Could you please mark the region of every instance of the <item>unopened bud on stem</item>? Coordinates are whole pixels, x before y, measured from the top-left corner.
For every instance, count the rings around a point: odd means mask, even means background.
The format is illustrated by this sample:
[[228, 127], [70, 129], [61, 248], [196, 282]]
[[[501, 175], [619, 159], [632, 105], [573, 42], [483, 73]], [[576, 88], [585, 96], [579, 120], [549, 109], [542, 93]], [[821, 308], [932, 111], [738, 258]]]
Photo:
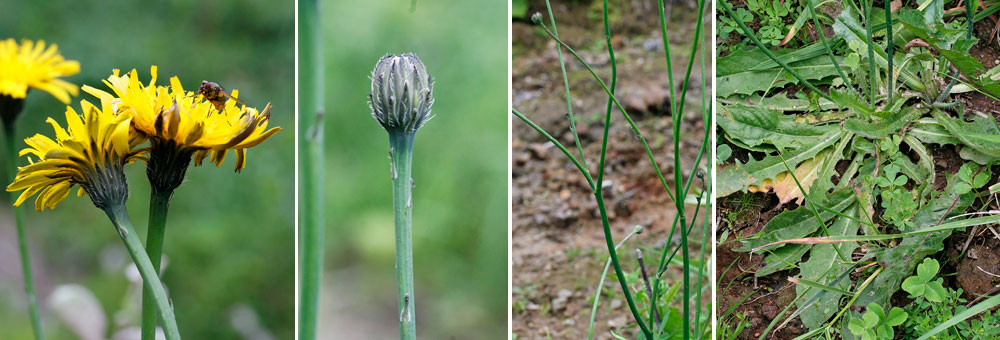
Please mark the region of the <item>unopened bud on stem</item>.
[[541, 24], [542, 22], [542, 14], [538, 12], [537, 12], [533, 14], [530, 19], [531, 19], [532, 23], [537, 24]]
[[381, 58], [375, 67], [371, 75], [371, 91], [369, 95], [369, 102], [373, 117], [390, 133], [397, 132], [414, 133], [433, 117], [431, 113], [433, 85], [434, 80], [427, 72], [424, 65], [419, 58], [412, 54], [407, 53], [399, 56], [387, 55]]

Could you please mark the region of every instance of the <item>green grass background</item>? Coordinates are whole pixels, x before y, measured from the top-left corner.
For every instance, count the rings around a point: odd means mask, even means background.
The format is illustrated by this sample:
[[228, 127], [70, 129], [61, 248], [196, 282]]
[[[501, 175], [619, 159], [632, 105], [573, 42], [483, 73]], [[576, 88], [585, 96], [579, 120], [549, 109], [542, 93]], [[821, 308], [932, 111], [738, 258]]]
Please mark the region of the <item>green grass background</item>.
[[[497, 339], [506, 338], [507, 310], [507, 186], [507, 97], [508, 80], [507, 59], [507, 4], [502, 1], [418, 1], [414, 13], [409, 13], [410, 1], [326, 1], [322, 10], [325, 55], [326, 103], [326, 270], [319, 324], [321, 332], [337, 325], [351, 326], [354, 331], [372, 330], [368, 338], [398, 335], [398, 316], [396, 306], [392, 203], [387, 133], [373, 119], [367, 103], [372, 68], [382, 55], [412, 52], [420, 57], [435, 80], [433, 113], [437, 115], [416, 134], [413, 176], [415, 181], [413, 230], [417, 329], [421, 339]], [[340, 339], [346, 334], [320, 333], [322, 339]]]
[[[178, 75], [187, 89], [195, 90], [202, 79], [217, 81], [228, 89], [239, 89], [241, 99], [261, 109], [270, 100], [274, 105], [270, 126], [282, 126], [284, 130], [248, 152], [248, 167], [240, 174], [234, 173], [232, 156], [219, 168], [210, 165], [189, 169], [186, 183], [175, 192], [168, 219], [165, 250], [169, 263], [164, 278], [173, 299], [182, 336], [193, 339], [242, 339], [230, 325], [230, 310], [241, 303], [251, 306], [259, 316], [261, 325], [278, 339], [292, 339], [294, 319], [293, 181], [294, 157], [294, 1], [220, 1], [184, 0], [161, 3], [139, 2], [90, 3], [68, 0], [50, 1], [5, 1], [0, 7], [0, 37], [40, 39], [59, 44], [63, 56], [81, 62], [81, 73], [67, 78], [70, 82], [105, 88], [99, 81], [111, 74], [113, 68], [140, 70], [141, 79], [149, 81], [149, 65], [159, 65], [159, 83], [167, 85], [169, 76]], [[101, 262], [111, 254], [125, 256], [124, 248], [107, 218], [86, 199], [70, 196], [54, 210], [36, 214], [27, 203], [26, 222], [42, 301], [56, 284], [80, 283], [95, 293], [111, 321], [121, 308], [128, 283], [120, 269], [109, 269]], [[0, 338], [31, 339], [15, 248], [10, 248], [0, 268], [11, 269], [0, 277]], [[21, 136], [37, 133], [54, 134], [44, 119], [51, 116], [62, 122], [65, 106], [46, 93], [31, 90], [17, 127]], [[140, 236], [144, 239], [149, 193], [144, 162], [127, 168], [131, 192], [128, 208]], [[53, 315], [43, 312], [44, 325], [50, 339], [75, 339]], [[12, 216], [4, 203], [0, 211], [0, 223], [8, 240], [0, 240], [13, 247]], [[83, 91], [71, 104], [79, 109], [79, 99], [94, 99]]]

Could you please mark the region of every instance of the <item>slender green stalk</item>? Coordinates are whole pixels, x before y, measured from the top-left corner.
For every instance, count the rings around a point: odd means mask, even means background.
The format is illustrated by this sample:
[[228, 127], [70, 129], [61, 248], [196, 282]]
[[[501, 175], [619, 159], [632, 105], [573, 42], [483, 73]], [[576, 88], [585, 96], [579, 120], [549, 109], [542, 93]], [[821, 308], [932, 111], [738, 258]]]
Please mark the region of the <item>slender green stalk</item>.
[[[622, 288], [628, 306], [637, 323], [646, 339], [652, 340], [653, 336], [637, 309], [625, 277], [620, 265], [617, 253], [614, 249], [614, 244], [611, 236], [610, 225], [608, 218], [603, 196], [603, 190], [597, 189], [594, 192], [602, 222], [603, 229], [606, 243], [610, 251], [610, 257], [617, 277]], [[600, 169], [604, 169], [604, 156], [605, 152], [602, 153]], [[600, 178], [600, 173], [598, 183], [601, 183]]]
[[299, 340], [316, 339], [316, 330], [319, 294], [321, 284], [324, 237], [323, 190], [324, 186], [323, 175], [323, 64], [322, 37], [320, 21], [320, 8], [317, 0], [302, 0], [298, 2], [299, 21], [299, 57], [298, 82], [299, 106], [297, 127], [299, 143], [298, 153], [300, 168], [300, 201], [299, 242], [300, 251]]
[[635, 133], [647, 154], [647, 157], [653, 165], [658, 178], [672, 200], [676, 198], [673, 193], [669, 188], [665, 179], [644, 136], [638, 128], [634, 121], [620, 102], [613, 94], [605, 83], [596, 73], [590, 65], [574, 50], [562, 41], [553, 35], [553, 34], [544, 24], [538, 23], [548, 35], [565, 48], [582, 64], [610, 97], [630, 126], [631, 130]]
[[831, 46], [821, 27], [818, 17], [815, 12], [815, 4], [814, 0], [810, 0], [807, 6], [806, 6], [810, 13], [814, 25], [832, 63], [843, 81], [852, 92], [855, 90], [850, 80], [843, 71], [839, 63], [836, 59]]
[[[611, 234], [609, 222], [603, 196], [603, 191], [597, 185], [602, 182], [603, 178], [607, 142], [610, 124], [610, 115], [606, 115], [606, 120], [603, 133], [601, 157], [598, 168], [598, 176], [596, 181], [591, 181], [591, 187], [601, 215], [603, 229], [611, 260], [630, 311], [638, 324], [644, 336], [648, 339], [652, 339], [652, 334], [644, 322], [635, 304], [622, 271]], [[649, 158], [655, 164], [652, 154], [643, 136], [625, 110], [614, 96], [610, 90], [587, 63], [571, 48], [559, 39], [539, 20], [537, 22], [547, 34], [565, 48], [578, 59], [598, 82], [623, 114], [641, 140]], [[560, 148], [574, 163], [585, 177], [590, 178], [589, 171], [585, 168], [560, 144], [556, 143]], [[515, 110], [511, 110], [514, 114], [551, 140], [555, 140], [537, 126], [529, 121], [526, 117]], [[656, 165], [656, 170], [665, 188], [666, 182]]]
[[136, 232], [127, 214], [124, 203], [104, 208], [105, 212], [115, 227], [143, 280], [144, 291], [149, 291], [159, 315], [167, 340], [179, 340], [180, 336], [172, 306], [169, 301], [162, 283]]
[[[42, 340], [45, 338], [41, 325], [41, 321], [37, 304], [37, 297], [34, 284], [30, 261], [30, 252], [28, 248], [24, 226], [22, 209], [19, 207], [11, 206], [14, 215], [22, 270], [29, 310], [29, 314], [35, 339]], [[18, 158], [15, 143], [15, 129], [12, 122], [3, 124], [6, 141], [7, 165], [7, 183], [12, 183], [17, 173]], [[13, 198], [12, 194], [8, 193], [8, 197]]]
[[965, 13], [967, 18], [967, 31], [966, 38], [970, 40], [973, 36], [974, 32], [973, 26], [976, 20], [973, 14], [973, 8], [971, 0], [964, 0], [965, 9]]
[[[605, 40], [607, 49], [609, 56], [609, 60], [611, 71], [609, 98], [606, 107], [605, 122], [605, 126], [610, 125], [612, 116], [611, 113], [613, 106], [613, 102], [612, 98], [615, 94], [617, 83], [617, 63], [611, 39], [611, 35], [610, 22], [608, 12], [607, 0], [603, 0], [603, 10], [602, 14], [603, 18], [605, 34]], [[603, 166], [599, 171], [603, 173]], [[602, 147], [602, 155], [604, 150]]]
[[[704, 13], [704, 9], [705, 0], [698, 0], [698, 17], [696, 21], [695, 36], [690, 53], [684, 79], [682, 83], [680, 99], [686, 99], [687, 92], [691, 74], [694, 65], [695, 55], [698, 51], [699, 46], [702, 46], [701, 42]], [[683, 117], [683, 111], [686, 100], [673, 100], [673, 95], [671, 95], [671, 101], [676, 105], [675, 116], [679, 116]], [[665, 48], [666, 57], [668, 61], [668, 73], [672, 76], [672, 70], [670, 70], [670, 58], [669, 49]], [[661, 16], [661, 26], [664, 37], [666, 37], [666, 31], [665, 18]], [[664, 38], [664, 44], [667, 45], [667, 39]]]
[[[710, 138], [711, 134], [706, 133], [704, 137], [699, 151], [692, 166], [691, 172], [693, 173], [697, 170], [701, 160], [708, 151], [708, 147], [710, 142]], [[669, 249], [666, 246], [661, 256], [660, 267], [658, 271], [661, 275], [680, 248], [675, 248], [668, 258], [666, 255]], [[707, 128], [711, 128], [711, 118], [709, 112], [711, 112], [711, 103], [708, 103], [703, 109], [703, 118]], [[675, 214], [672, 224], [671, 231], [667, 238], [668, 240], [673, 239], [673, 236], [679, 222], [679, 216]], [[683, 192], [683, 196], [686, 196], [693, 182], [693, 178], [689, 178], [685, 185]], [[687, 233], [691, 233], [689, 229]]]
[[[616, 267], [616, 272], [625, 295], [631, 311], [644, 335], [648, 338], [659, 333], [651, 334], [640, 316], [636, 313], [629, 289], [623, 280], [623, 276], [617, 258], [617, 253], [610, 234], [610, 229], [603, 200], [603, 193], [594, 185], [603, 181], [604, 166], [606, 158], [608, 133], [611, 119], [610, 109], [612, 104], [617, 106], [641, 141], [664, 187], [670, 197], [676, 204], [681, 206], [679, 210], [679, 219], [675, 218], [674, 227], [671, 232], [675, 232], [677, 223], [681, 222], [682, 234], [686, 235], [689, 231], [686, 226], [687, 222], [683, 210], [683, 201], [678, 202], [683, 196], [679, 193], [675, 197], [663, 177], [658, 165], [652, 156], [652, 152], [642, 135], [635, 124], [620, 103], [614, 96], [614, 90], [616, 78], [614, 74], [615, 70], [614, 52], [610, 42], [610, 34], [609, 23], [605, 11], [605, 30], [608, 49], [612, 64], [612, 84], [610, 88], [598, 77], [592, 68], [570, 47], [560, 40], [554, 32], [555, 28], [551, 31], [541, 22], [539, 14], [532, 20], [541, 25], [546, 33], [579, 60], [601, 86], [609, 96], [608, 108], [605, 116], [606, 120], [604, 135], [602, 141], [602, 153], [596, 181], [591, 182], [601, 215], [605, 234], [605, 238], [610, 254], [610, 263]], [[676, 98], [672, 74], [672, 61], [670, 57], [668, 36], [666, 30], [664, 10], [661, 1], [659, 10], [661, 18], [661, 25], [668, 65], [668, 71], [671, 75], [669, 85], [672, 98]], [[683, 99], [674, 99], [672, 106], [674, 121], [674, 132], [675, 152], [679, 149], [680, 123], [683, 117]], [[685, 276], [684, 280], [685, 288], [684, 309], [685, 325], [684, 334], [685, 338], [690, 337], [690, 327], [689, 323], [690, 317], [690, 297], [688, 280], [689, 274]], [[692, 47], [692, 56], [687, 69], [681, 98], [685, 96], [693, 65], [694, 54], [700, 45], [697, 41]], [[690, 188], [693, 178], [689, 180], [685, 187], [679, 167], [679, 159], [675, 159], [675, 191], [683, 187]], [[554, 143], [571, 159], [589, 181], [588, 170], [556, 141]], [[538, 127], [516, 110], [512, 110], [512, 112], [539, 132], [546, 136], [551, 141], [555, 140]], [[704, 0], [699, 2], [699, 25], [696, 29], [696, 39], [700, 37], [701, 23], [704, 12]], [[690, 272], [689, 256], [685, 255], [683, 263], [686, 275]], [[706, 133], [706, 139], [699, 154], [699, 160], [703, 155], [706, 147], [709, 134]], [[687, 242], [683, 242], [683, 249], [687, 252]], [[703, 106], [702, 111], [703, 117], [707, 112]], [[663, 254], [664, 258], [669, 250], [665, 249]], [[654, 306], [657, 299], [653, 298]], [[702, 99], [705, 100], [705, 92]], [[705, 262], [701, 261], [698, 266]], [[652, 297], [656, 296], [655, 292]]]
[[[673, 76], [667, 31], [663, 0], [658, 0], [658, 8], [665, 53], [671, 97], [671, 101], [676, 103], [676, 109], [671, 113], [673, 120], [674, 162], [674, 185], [675, 191], [683, 186], [683, 177], [680, 154], [681, 124], [684, 115], [682, 110], [685, 99], [687, 84], [694, 61], [694, 53], [697, 49], [702, 23], [704, 0], [699, 0], [699, 14], [695, 37], [682, 91], [682, 96], [678, 98], [674, 96]], [[686, 221], [684, 196], [680, 192], [674, 200], [676, 216], [680, 216], [682, 259], [683, 265], [682, 290], [684, 299], [682, 304], [683, 326], [683, 339], [689, 339], [691, 327], [690, 321], [689, 280], [690, 266], [689, 262], [690, 256], [688, 249], [687, 225]], [[654, 294], [651, 298], [657, 298]]]
[[[710, 232], [710, 219], [707, 215], [703, 220], [703, 233], [700, 245], [699, 264], [698, 269], [699, 273], [696, 285], [694, 286], [698, 288], [695, 298], [695, 310], [696, 314], [695, 321], [695, 327], [696, 333], [700, 328], [701, 322], [700, 318], [701, 306], [701, 298], [703, 290], [702, 284], [705, 275], [700, 275], [706, 270], [707, 264], [705, 260], [706, 256], [706, 246], [707, 238]], [[699, 332], [695, 334], [700, 340], [702, 333]], [[709, 191], [706, 184], [703, 192], [707, 193]], [[706, 211], [707, 213], [709, 207], [706, 205]], [[712, 124], [706, 124], [706, 126], [710, 126]], [[694, 215], [697, 216], [697, 211]], [[699, 201], [699, 208], [700, 206], [700, 199]]]
[[[585, 168], [587, 168], [586, 158], [584, 153], [582, 147], [576, 127], [575, 114], [574, 116], [572, 105], [572, 100], [569, 83], [561, 46], [557, 46], [557, 54], [561, 69], [565, 93], [566, 104], [568, 112], [567, 115], [570, 123], [569, 127], [579, 154], [580, 160]], [[549, 0], [546, 0], [546, 6], [553, 33], [557, 38], [558, 36], [557, 24], [550, 5]], [[606, 5], [605, 7], [605, 16], [606, 14]], [[612, 84], [612, 89], [614, 88], [614, 84]]]
[[965, 320], [987, 311], [1000, 304], [1000, 295], [995, 295], [970, 308], [956, 314], [944, 322], [938, 325], [929, 331], [920, 336], [917, 340], [929, 339], [948, 328], [952, 327]]
[[[599, 280], [593, 301], [589, 320], [588, 333], [588, 340], [593, 340], [593, 332], [597, 310], [601, 294], [606, 276], [611, 264], [610, 256], [605, 265]], [[615, 247], [616, 251], [619, 248], [633, 236], [642, 232], [642, 226], [637, 226], [634, 230], [623, 238]]]
[[398, 286], [398, 305], [400, 309], [400, 339], [407, 340], [412, 340], [416, 338], [415, 325], [413, 275], [412, 240], [412, 192], [413, 180], [411, 175], [414, 133], [390, 132], [390, 154], [392, 161], [393, 204], [395, 227], [396, 266]]
[[[961, 75], [961, 71], [956, 68], [950, 77], [951, 79], [949, 83], [935, 99], [933, 105], [937, 107], [937, 104], [941, 102], [948, 97], [952, 88], [958, 81], [959, 76]], [[965, 11], [967, 19], [967, 28], [966, 39], [972, 39], [973, 35], [973, 26], [975, 21], [973, 15], [971, 5], [971, 0], [965, 0]]]
[[832, 102], [834, 100], [828, 94], [818, 89], [795, 71], [784, 62], [777, 58], [755, 35], [743, 22], [741, 18], [735, 15], [729, 4], [724, 1], [720, 0], [720, 7], [725, 11], [727, 15], [735, 21], [744, 33], [762, 52], [798, 80], [802, 84], [825, 99], [826, 99]]
[[893, 84], [893, 56], [894, 50], [892, 21], [891, 8], [891, 1], [885, 1], [884, 6], [886, 22], [887, 60], [888, 65], [887, 70], [887, 80], [888, 84], [887, 91], [888, 98], [887, 105], [892, 105], [893, 91], [894, 93]]
[[[666, 27], [666, 21], [665, 8], [663, 0], [657, 0], [658, 7], [658, 11], [661, 27], [661, 37], [663, 42], [667, 68], [668, 82], [670, 97], [671, 102], [676, 102], [675, 89], [673, 77], [672, 60], [670, 51], [669, 36]], [[675, 110], [670, 113], [674, 116], [682, 115]], [[699, 33], [701, 28], [699, 24], [695, 31]], [[695, 39], [694, 46], [697, 47], [697, 39]], [[693, 61], [693, 53], [691, 58]], [[685, 332], [685, 334], [685, 340], [687, 337]], [[676, 104], [674, 108], [678, 107]]]
[[591, 190], [595, 190], [595, 184], [589, 172], [568, 150], [565, 146], [564, 146], [556, 139], [524, 115], [515, 109], [510, 110], [517, 117], [534, 129], [549, 141], [553, 143], [556, 147], [562, 151], [564, 155], [568, 157], [586, 179]]
[[[872, 40], [873, 38], [873, 29], [872, 25], [866, 25], [866, 39], [868, 56], [869, 76], [869, 90], [870, 88], [869, 97], [869, 104], [873, 107], [875, 106], [876, 86], [875, 50], [875, 46]], [[868, 0], [864, 3], [865, 17], [865, 22], [871, 22], [871, 14], [872, 0]], [[891, 25], [887, 25], [890, 29], [891, 29]], [[889, 65], [891, 65], [891, 61], [889, 61]]]
[[[603, 181], [605, 171], [607, 148], [612, 115], [610, 110], [606, 110], [605, 121], [602, 137], [602, 144], [595, 189], [593, 192], [598, 205], [601, 217], [603, 230], [611, 261], [624, 294], [627, 303], [632, 314], [644, 335], [648, 339], [653, 339], [652, 334], [644, 322], [635, 304], [630, 290], [620, 265], [617, 253], [611, 233], [610, 226], [604, 202], [603, 191], [600, 186]], [[613, 49], [610, 44], [610, 38], [606, 38], [613, 67], [612, 89], [613, 89], [616, 83], [616, 62], [614, 59]], [[609, 98], [609, 102], [614, 100], [614, 91], [606, 88]], [[606, 33], [610, 33], [610, 29], [606, 26]], [[643, 142], [647, 151], [650, 149]], [[605, 25], [609, 21], [605, 17]]]
[[[145, 248], [154, 270], [159, 276], [162, 256], [162, 250], [166, 225], [166, 220], [169, 203], [172, 192], [162, 193], [152, 190], [150, 198], [147, 237]], [[148, 290], [143, 288], [142, 300], [141, 338], [144, 340], [151, 340], [155, 339], [155, 334], [157, 313], [155, 306], [154, 298]]]
[[[701, 296], [704, 289], [702, 288], [704, 273], [708, 268], [705, 259], [707, 252], [706, 250], [707, 238], [711, 231], [711, 215], [708, 211], [712, 204], [707, 204], [705, 212], [706, 216], [703, 219], [703, 233], [700, 245], [699, 278], [695, 286], [699, 289], [696, 295], [695, 320], [695, 331], [702, 329], [700, 322], [701, 318]], [[701, 82], [702, 111], [704, 131], [706, 138], [703, 142], [703, 146], [709, 144], [708, 138], [711, 134], [712, 126], [712, 116], [709, 112], [710, 105], [707, 98], [707, 94], [705, 82]], [[700, 67], [702, 79], [706, 79], [706, 50], [704, 44], [702, 44], [701, 53], [701, 63]], [[702, 171], [701, 176], [703, 187], [702, 195], [707, 195], [709, 203], [711, 200], [711, 194], [709, 187], [704, 178], [705, 174]], [[697, 334], [697, 339], [701, 339], [705, 332], [704, 330]], [[705, 328], [711, 325], [711, 321], [705, 323]], [[698, 216], [697, 209], [700, 205], [696, 207], [695, 216]], [[700, 158], [696, 161], [695, 166], [700, 162]], [[701, 197], [699, 197], [699, 204], [701, 201]], [[708, 250], [712, 249], [710, 245]]]
[[[602, 138], [602, 145], [598, 169], [598, 173], [593, 193], [598, 206], [601, 218], [606, 244], [609, 250], [609, 255], [630, 311], [635, 319], [646, 339], [653, 339], [653, 336], [643, 320], [636, 306], [620, 265], [617, 253], [611, 233], [609, 221], [604, 201], [603, 191], [600, 187], [605, 173], [605, 169], [607, 149], [611, 119], [611, 113], [609, 109], [606, 114]], [[615, 100], [613, 94], [609, 91], [608, 95], [611, 100]], [[648, 152], [648, 145], [646, 149]]]

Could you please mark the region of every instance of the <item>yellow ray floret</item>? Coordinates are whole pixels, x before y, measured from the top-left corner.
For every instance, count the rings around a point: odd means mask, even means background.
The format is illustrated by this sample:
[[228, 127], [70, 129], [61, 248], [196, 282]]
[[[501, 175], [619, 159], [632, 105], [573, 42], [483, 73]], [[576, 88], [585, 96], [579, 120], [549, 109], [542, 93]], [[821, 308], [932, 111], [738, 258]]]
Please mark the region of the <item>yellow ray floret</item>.
[[35, 210], [42, 211], [46, 208], [52, 209], [66, 197], [73, 185], [81, 185], [79, 195], [86, 193], [86, 188], [90, 188], [103, 179], [101, 174], [107, 174], [103, 169], [118, 168], [142, 158], [147, 150], [135, 148], [144, 141], [130, 134], [131, 115], [125, 114], [116, 114], [110, 101], [102, 100], [100, 109], [86, 100], [81, 100], [82, 115], [69, 106], [65, 112], [66, 122], [65, 129], [52, 118], [46, 120], [55, 129], [55, 140], [39, 133], [24, 140], [29, 147], [22, 150], [20, 156], [28, 155], [29, 165], [20, 167], [15, 179], [6, 189], [10, 192], [24, 190], [13, 204], [17, 207], [36, 193]]
[[[218, 166], [222, 163], [228, 150], [236, 151], [236, 171], [245, 168], [245, 155], [246, 149], [257, 145], [279, 131], [280, 127], [268, 128], [271, 106], [267, 105], [262, 111], [241, 104], [236, 100], [228, 100], [220, 111], [212, 102], [193, 92], [184, 90], [178, 78], [172, 76], [169, 86], [156, 86], [157, 66], [151, 66], [151, 79], [147, 85], [140, 82], [135, 69], [122, 76], [117, 69], [104, 83], [114, 92], [110, 93], [85, 85], [82, 90], [103, 99], [107, 98], [115, 103], [119, 112], [132, 114], [132, 125], [137, 132], [151, 139], [174, 142], [181, 149], [194, 152], [195, 165], [200, 165], [204, 158], [211, 155], [210, 160]], [[233, 98], [238, 97], [238, 91], [232, 91]]]
[[65, 104], [70, 104], [70, 95], [78, 95], [78, 86], [58, 78], [75, 74], [79, 72], [80, 66], [78, 62], [73, 60], [65, 60], [63, 56], [59, 54], [57, 44], [51, 44], [47, 49], [44, 41], [34, 42], [30, 40], [23, 40], [20, 45], [13, 39], [0, 40], [0, 95], [5, 95], [16, 99], [25, 98], [28, 88], [35, 88], [49, 93]]

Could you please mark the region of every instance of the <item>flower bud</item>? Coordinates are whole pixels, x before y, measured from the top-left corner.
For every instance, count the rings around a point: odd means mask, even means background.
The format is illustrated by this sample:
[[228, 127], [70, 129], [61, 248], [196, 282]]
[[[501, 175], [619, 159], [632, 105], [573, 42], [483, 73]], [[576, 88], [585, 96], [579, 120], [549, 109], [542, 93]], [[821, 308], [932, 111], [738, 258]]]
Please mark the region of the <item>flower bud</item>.
[[542, 20], [542, 14], [538, 12], [537, 12], [533, 14], [530, 19], [531, 19], [532, 23], [537, 24], [541, 24]]
[[634, 228], [633, 233], [636, 234], [640, 234], [642, 233], [644, 229], [642, 225], [638, 225], [638, 223]]
[[433, 117], [431, 113], [433, 84], [433, 77], [427, 74], [424, 64], [415, 55], [407, 53], [399, 56], [387, 55], [381, 58], [372, 72], [371, 79], [371, 91], [369, 95], [369, 103], [373, 116], [385, 129], [391, 133], [395, 132], [414, 133]]

